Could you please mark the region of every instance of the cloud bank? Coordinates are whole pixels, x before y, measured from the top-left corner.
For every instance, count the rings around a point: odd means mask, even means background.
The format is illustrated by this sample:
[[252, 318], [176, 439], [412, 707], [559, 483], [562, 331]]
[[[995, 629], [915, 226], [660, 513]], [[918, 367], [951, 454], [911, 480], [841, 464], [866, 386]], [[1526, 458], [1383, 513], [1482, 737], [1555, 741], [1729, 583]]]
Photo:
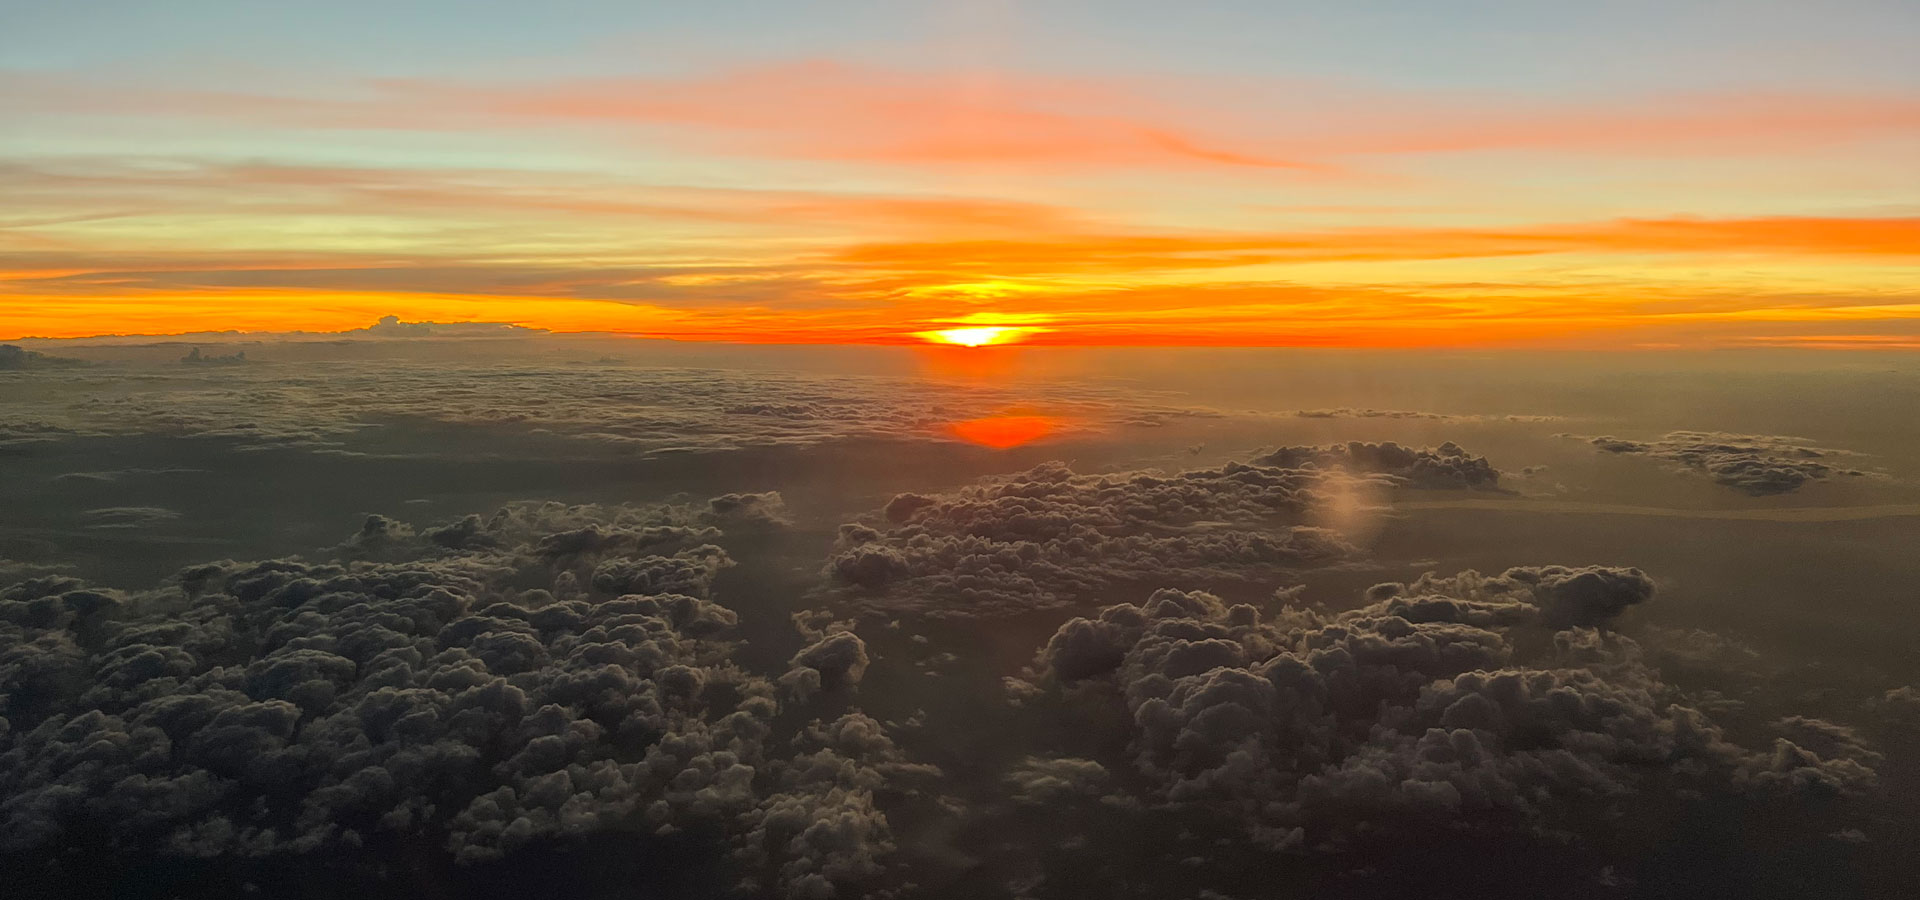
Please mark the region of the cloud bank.
[[[1355, 609], [1332, 614], [1298, 605], [1289, 594], [1270, 612], [1203, 593], [1169, 589], [1065, 623], [1050, 638], [1025, 677], [1008, 681], [1011, 696], [1037, 715], [1066, 722], [1109, 722], [1121, 737], [1104, 763], [1064, 759], [1023, 763], [1007, 777], [1023, 795], [1148, 808], [1183, 821], [1216, 822], [1242, 847], [1383, 865], [1467, 834], [1508, 847], [1606, 846], [1658, 816], [1653, 807], [1741, 803], [1757, 816], [1795, 810], [1810, 816], [1872, 789], [1882, 757], [1851, 729], [1818, 719], [1788, 716], [1770, 724], [1771, 738], [1746, 744], [1662, 679], [1638, 644], [1612, 629], [1621, 615], [1654, 599], [1654, 582], [1633, 568], [1544, 566], [1377, 585]], [[1103, 777], [1118, 764], [1139, 776], [1120, 784]]]
[[1449, 442], [1434, 450], [1355, 442], [1321, 447], [1284, 447], [1242, 463], [1175, 473], [1078, 474], [1064, 463], [1048, 463], [1019, 474], [990, 478], [950, 494], [898, 494], [871, 523], [844, 525], [826, 570], [841, 599], [861, 608], [947, 617], [1005, 616], [1094, 601], [1104, 592], [1123, 585], [1254, 583], [1284, 579], [1294, 571], [1356, 560], [1360, 552], [1333, 529], [1310, 523], [1324, 509], [1362, 502], [1371, 492], [1399, 487], [1443, 489], [1494, 488], [1500, 474], [1485, 460]]
[[[724, 528], [778, 527], [779, 495], [726, 495], [699, 507], [580, 507], [529, 503], [419, 531], [377, 515], [338, 549], [340, 562], [216, 562], [187, 569], [162, 588], [135, 594], [97, 589], [69, 577], [35, 577], [0, 592], [0, 852], [25, 855], [101, 841], [120, 852], [222, 858], [343, 851], [425, 839], [469, 863], [598, 833], [706, 836], [750, 888], [790, 897], [826, 897], [885, 876], [894, 843], [873, 794], [884, 784], [897, 791], [931, 770], [909, 764], [879, 723], [854, 711], [820, 718], [732, 660], [735, 613], [710, 598], [714, 578], [734, 561], [716, 544]], [[794, 663], [816, 674], [814, 691], [851, 688], [866, 660], [858, 640], [847, 634], [804, 649]]]
[[1833, 465], [1832, 458], [1848, 455], [1845, 451], [1814, 447], [1803, 439], [1785, 436], [1732, 434], [1721, 432], [1675, 431], [1653, 441], [1639, 441], [1603, 436], [1587, 439], [1594, 446], [1607, 453], [1643, 455], [1678, 463], [1683, 469], [1705, 475], [1717, 483], [1755, 497], [1795, 492], [1809, 482], [1826, 480], [1835, 475], [1858, 476], [1868, 474], [1858, 469]]

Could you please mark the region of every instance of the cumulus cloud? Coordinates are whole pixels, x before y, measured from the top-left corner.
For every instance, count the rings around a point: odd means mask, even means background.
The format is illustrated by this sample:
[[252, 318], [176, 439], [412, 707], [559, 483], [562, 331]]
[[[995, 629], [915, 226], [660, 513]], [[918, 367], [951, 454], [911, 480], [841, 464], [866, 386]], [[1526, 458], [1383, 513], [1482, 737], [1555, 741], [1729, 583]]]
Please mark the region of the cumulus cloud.
[[1719, 432], [1675, 431], [1653, 441], [1638, 441], [1606, 436], [1583, 438], [1606, 453], [1645, 455], [1678, 463], [1683, 469], [1705, 475], [1717, 483], [1754, 496], [1774, 495], [1797, 491], [1808, 482], [1825, 480], [1835, 475], [1862, 476], [1867, 472], [1833, 464], [1834, 458], [1850, 455], [1845, 451], [1810, 446], [1804, 439], [1784, 436], [1731, 434]]
[[1051, 807], [1068, 798], [1104, 797], [1112, 788], [1111, 774], [1095, 760], [1068, 757], [1054, 758], [1028, 757], [1021, 761], [1005, 776], [1004, 781], [1016, 803], [1038, 807]]
[[1118, 757], [1145, 778], [1140, 797], [1160, 809], [1223, 817], [1249, 845], [1278, 850], [1338, 852], [1359, 842], [1410, 840], [1467, 830], [1552, 843], [1593, 831], [1633, 803], [1653, 796], [1704, 796], [1767, 805], [1819, 804], [1858, 795], [1872, 786], [1880, 757], [1851, 728], [1796, 716], [1774, 722], [1772, 740], [1757, 746], [1737, 742], [1706, 713], [1682, 703], [1630, 640], [1611, 628], [1623, 613], [1652, 599], [1654, 583], [1636, 568], [1518, 567], [1492, 577], [1471, 573], [1376, 586], [1359, 608], [1333, 615], [1288, 604], [1271, 615], [1200, 592], [1161, 589], [1142, 603], [1118, 604], [1060, 626], [1019, 686], [1024, 707], [1052, 716], [1103, 710], [1126, 734]]
[[1872, 707], [1884, 727], [1891, 731], [1920, 736], [1920, 686], [1906, 685], [1890, 689], [1872, 703]]
[[1399, 486], [1435, 489], [1496, 487], [1500, 474], [1484, 457], [1472, 455], [1450, 440], [1431, 450], [1405, 447], [1393, 442], [1373, 443], [1355, 441], [1323, 446], [1301, 446], [1283, 447], [1251, 460], [1253, 464], [1286, 468], [1313, 467], [1385, 477]]
[[[750, 883], [785, 897], [825, 897], [884, 874], [893, 845], [875, 790], [931, 771], [908, 762], [879, 724], [857, 712], [812, 722], [806, 706], [783, 705], [777, 684], [732, 661], [734, 612], [711, 598], [714, 577], [731, 563], [714, 522], [767, 523], [779, 508], [778, 495], [733, 495], [705, 505], [614, 507], [514, 504], [492, 516], [419, 529], [376, 516], [339, 549], [340, 561], [215, 562], [186, 569], [162, 588], [131, 594], [94, 588], [73, 578], [42, 576], [0, 591], [0, 852], [40, 853], [90, 834], [126, 850], [197, 857], [323, 852], [392, 837], [438, 840], [452, 858], [471, 863], [591, 832], [716, 835]], [[809, 646], [794, 659], [831, 685], [856, 683], [867, 661], [860, 641], [849, 634]]]
[[780, 680], [791, 690], [803, 697], [821, 690], [832, 690], [859, 683], [870, 663], [866, 642], [853, 633], [842, 631], [826, 635], [795, 654], [790, 661], [791, 670]]
[[1498, 473], [1487, 461], [1449, 443], [1428, 451], [1394, 445], [1353, 443], [1318, 447], [1284, 447], [1242, 463], [1169, 474], [1148, 471], [1084, 475], [1057, 461], [939, 495], [900, 494], [869, 523], [844, 525], [827, 570], [838, 597], [861, 607], [948, 617], [1013, 615], [1090, 601], [1116, 586], [1245, 583], [1284, 578], [1288, 572], [1351, 561], [1358, 551], [1332, 529], [1312, 524], [1322, 511], [1354, 496], [1355, 487], [1486, 488], [1497, 484]]

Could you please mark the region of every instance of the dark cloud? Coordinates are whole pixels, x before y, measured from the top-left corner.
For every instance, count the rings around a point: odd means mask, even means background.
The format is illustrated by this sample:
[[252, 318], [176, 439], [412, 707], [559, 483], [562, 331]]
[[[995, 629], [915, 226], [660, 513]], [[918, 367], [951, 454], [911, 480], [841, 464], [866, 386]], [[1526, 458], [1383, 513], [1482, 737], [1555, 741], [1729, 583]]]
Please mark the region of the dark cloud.
[[894, 497], [871, 524], [845, 525], [826, 569], [840, 596], [862, 607], [953, 617], [1009, 615], [1097, 600], [1106, 590], [1125, 585], [1255, 583], [1283, 578], [1292, 571], [1337, 564], [1357, 557], [1357, 550], [1332, 529], [1313, 524], [1322, 510], [1389, 487], [1491, 488], [1499, 475], [1486, 460], [1449, 443], [1428, 451], [1391, 444], [1352, 443], [1321, 447], [1285, 447], [1243, 463], [1176, 473], [1134, 472], [1080, 474], [1057, 461], [941, 495], [904, 494]]
[[1450, 440], [1431, 450], [1404, 447], [1393, 442], [1373, 443], [1355, 441], [1318, 447], [1306, 446], [1283, 447], [1252, 460], [1252, 464], [1288, 468], [1311, 467], [1360, 474], [1383, 476], [1400, 486], [1434, 489], [1471, 488], [1490, 489], [1496, 487], [1500, 474], [1484, 457], [1472, 455]]
[[113, 484], [148, 476], [160, 476], [182, 474], [197, 474], [207, 471], [202, 469], [180, 468], [157, 468], [133, 467], [124, 469], [65, 473], [55, 477], [55, 481], [103, 484]]
[[25, 349], [13, 344], [0, 344], [0, 371], [8, 371], [80, 367], [88, 365], [85, 361]]
[[[397, 838], [436, 840], [454, 860], [480, 862], [555, 841], [603, 832], [715, 835], [750, 884], [787, 897], [827, 897], [885, 874], [894, 842], [874, 792], [900, 789], [932, 770], [909, 764], [880, 725], [856, 712], [812, 722], [807, 707], [783, 702], [776, 683], [733, 662], [735, 613], [710, 597], [716, 575], [734, 562], [715, 544], [717, 521], [765, 527], [778, 520], [779, 495], [730, 495], [705, 504], [651, 508], [514, 504], [496, 514], [418, 530], [377, 515], [339, 549], [341, 561], [216, 562], [184, 570], [165, 587], [136, 594], [103, 591], [68, 577], [39, 577], [0, 591], [0, 852], [33, 853], [103, 838], [122, 851], [223, 858], [343, 850]], [[867, 664], [860, 639], [843, 633], [809, 646], [794, 658], [826, 687], [852, 687]]]
[[1888, 690], [1873, 702], [1872, 707], [1883, 725], [1891, 731], [1920, 737], [1920, 687], [1905, 685]]
[[237, 351], [231, 354], [204, 354], [200, 347], [195, 347], [179, 360], [183, 364], [193, 366], [211, 366], [216, 367], [245, 365], [248, 361], [245, 350]]
[[180, 518], [180, 513], [173, 510], [156, 507], [111, 507], [86, 510], [80, 516], [91, 528], [110, 529], [142, 529]]
[[1716, 432], [1677, 431], [1653, 441], [1636, 441], [1607, 436], [1584, 438], [1601, 450], [1609, 453], [1645, 455], [1678, 463], [1686, 470], [1703, 474], [1719, 484], [1756, 496], [1791, 493], [1811, 481], [1823, 481], [1835, 475], [1867, 475], [1861, 470], [1833, 464], [1834, 458], [1850, 455], [1844, 451], [1815, 447], [1796, 437], [1732, 434]]
[[782, 679], [783, 684], [804, 698], [819, 690], [832, 690], [859, 683], [870, 663], [867, 646], [855, 633], [842, 631], [826, 635], [795, 654], [789, 663], [793, 667]]
[[[1106, 768], [1094, 760], [1068, 757], [1056, 758], [1027, 757], [1016, 765], [1005, 777], [1004, 781], [1015, 803], [1038, 807], [1052, 807], [1067, 799], [1108, 797], [1113, 788], [1113, 780]], [[1125, 805], [1126, 799], [1115, 795], [1111, 801]]]
[[547, 330], [504, 323], [464, 323], [402, 322], [398, 316], [388, 315], [380, 318], [376, 323], [365, 328], [346, 331], [342, 335], [402, 339], [444, 337], [472, 338], [477, 337], [516, 337], [545, 334]]
[[1333, 615], [1289, 604], [1270, 614], [1199, 592], [1160, 590], [1141, 603], [1116, 605], [1063, 624], [1043, 648], [1028, 678], [1011, 683], [1024, 706], [1041, 713], [1122, 723], [1125, 762], [1144, 777], [1137, 795], [1161, 810], [1223, 818], [1234, 823], [1242, 842], [1275, 850], [1337, 853], [1360, 844], [1407, 847], [1463, 829], [1556, 846], [1573, 836], [1599, 840], [1611, 829], [1634, 827], [1620, 813], [1652, 798], [1697, 796], [1767, 807], [1824, 804], [1869, 790], [1880, 758], [1851, 728], [1796, 716], [1775, 721], [1770, 743], [1744, 744], [1661, 680], [1634, 642], [1610, 628], [1620, 614], [1653, 598], [1653, 583], [1638, 570], [1606, 567], [1525, 567], [1489, 577], [1473, 573], [1376, 586], [1360, 608]]

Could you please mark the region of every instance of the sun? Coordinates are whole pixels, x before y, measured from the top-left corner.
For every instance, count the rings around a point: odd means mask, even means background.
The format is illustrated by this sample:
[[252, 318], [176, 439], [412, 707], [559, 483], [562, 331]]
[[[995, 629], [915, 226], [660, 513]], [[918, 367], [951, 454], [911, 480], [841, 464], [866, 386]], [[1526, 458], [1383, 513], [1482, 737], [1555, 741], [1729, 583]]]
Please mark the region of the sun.
[[975, 326], [920, 332], [916, 332], [915, 336], [934, 343], [971, 347], [977, 347], [1018, 342], [1034, 329], [1006, 326]]

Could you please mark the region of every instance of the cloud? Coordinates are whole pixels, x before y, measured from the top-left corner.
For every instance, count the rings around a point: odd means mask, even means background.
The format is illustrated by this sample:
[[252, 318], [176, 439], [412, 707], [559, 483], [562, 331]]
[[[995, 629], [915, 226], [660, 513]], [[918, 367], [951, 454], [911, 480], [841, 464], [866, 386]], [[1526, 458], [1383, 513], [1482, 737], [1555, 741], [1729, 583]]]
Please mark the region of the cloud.
[[1375, 443], [1353, 441], [1321, 447], [1302, 446], [1284, 447], [1253, 459], [1251, 464], [1292, 469], [1309, 467], [1385, 477], [1396, 485], [1424, 489], [1495, 488], [1500, 474], [1485, 458], [1472, 455], [1450, 440], [1437, 448], [1419, 449], [1401, 446], [1393, 442]]
[[[375, 516], [341, 548], [343, 562], [215, 562], [186, 569], [162, 588], [134, 593], [104, 591], [67, 577], [39, 577], [0, 591], [0, 850], [30, 854], [102, 834], [123, 852], [221, 858], [348, 850], [398, 837], [438, 842], [452, 859], [475, 863], [593, 833], [697, 834], [731, 856], [748, 883], [790, 897], [826, 897], [885, 876], [893, 839], [873, 793], [883, 785], [899, 791], [934, 770], [908, 762], [879, 724], [856, 712], [815, 722], [804, 704], [781, 704], [777, 685], [734, 664], [728, 636], [738, 616], [709, 597], [715, 574], [732, 563], [709, 520], [765, 527], [778, 495], [733, 495], [708, 505], [676, 507], [509, 506], [493, 516], [420, 529]], [[847, 684], [858, 681], [865, 654], [850, 635], [806, 649], [795, 659]]]
[[1557, 254], [1746, 254], [1910, 258], [1920, 254], [1920, 217], [1861, 218], [1776, 216], [1741, 218], [1643, 218], [1593, 222], [1527, 224], [1504, 227], [1384, 227], [1292, 232], [1064, 233], [1021, 238], [868, 243], [839, 250], [838, 260], [876, 268], [956, 275], [990, 273], [1003, 277], [1218, 269], [1292, 262], [1371, 262], [1489, 258]]
[[1089, 759], [1028, 757], [1017, 764], [1003, 779], [1016, 803], [1037, 807], [1051, 807], [1066, 799], [1106, 796], [1113, 786], [1110, 774], [1100, 763]]
[[894, 497], [871, 523], [845, 525], [826, 568], [839, 600], [860, 608], [946, 617], [1006, 616], [1097, 601], [1112, 589], [1173, 583], [1244, 584], [1288, 579], [1293, 571], [1341, 564], [1359, 553], [1333, 529], [1310, 523], [1335, 508], [1365, 504], [1359, 495], [1398, 486], [1442, 489], [1494, 486], [1499, 475], [1486, 460], [1449, 443], [1431, 451], [1359, 442], [1321, 447], [1284, 447], [1246, 463], [1174, 473], [1138, 472], [1081, 475], [1058, 461], [940, 495], [904, 494]]
[[804, 159], [936, 168], [1270, 169], [1330, 178], [1355, 157], [1516, 150], [1567, 154], [1614, 153], [1681, 156], [1703, 153], [1766, 155], [1816, 146], [1902, 136], [1920, 130], [1920, 106], [1909, 97], [1865, 92], [1757, 92], [1586, 99], [1571, 105], [1530, 96], [1371, 89], [1339, 84], [1167, 77], [1072, 76], [1028, 71], [957, 71], [815, 58], [655, 76], [512, 83], [414, 79], [359, 81], [302, 93], [175, 87], [153, 79], [141, 84], [92, 82], [22, 71], [6, 75], [8, 108], [20, 113], [92, 113], [231, 119], [277, 128], [484, 131], [577, 126], [669, 143], [683, 150], [778, 159]]
[[[23, 203], [45, 210], [83, 211], [105, 218], [133, 218], [163, 207], [177, 214], [357, 215], [371, 209], [457, 225], [478, 216], [510, 215], [527, 227], [574, 228], [582, 218], [613, 226], [626, 221], [672, 222], [711, 233], [814, 232], [851, 227], [934, 234], [1047, 230], [1085, 224], [1074, 209], [1033, 201], [918, 191], [896, 193], [687, 185], [642, 181], [599, 173], [541, 172], [495, 168], [420, 168], [365, 166], [327, 166], [128, 156], [121, 157], [32, 159], [0, 163], [0, 182]], [[303, 254], [312, 263], [330, 258], [325, 251]], [[465, 254], [443, 255], [444, 262], [459, 261]]]
[[1234, 823], [1238, 843], [1274, 850], [1336, 854], [1364, 845], [1368, 866], [1391, 867], [1402, 852], [1462, 831], [1549, 848], [1571, 838], [1607, 846], [1609, 829], [1638, 827], [1636, 818], [1611, 819], [1619, 810], [1696, 795], [1763, 808], [1816, 809], [1872, 788], [1880, 758], [1852, 729], [1821, 720], [1790, 716], [1773, 723], [1771, 743], [1745, 745], [1660, 679], [1632, 641], [1612, 628], [1622, 614], [1653, 599], [1653, 581], [1635, 568], [1517, 567], [1494, 577], [1469, 573], [1375, 586], [1358, 608], [1332, 615], [1288, 603], [1270, 614], [1204, 593], [1168, 589], [1064, 623], [1042, 649], [1018, 693], [1037, 716], [1114, 722], [1124, 733], [1122, 759], [1145, 778], [1135, 796], [1166, 813], [1215, 817]]
[[[422, 423], [548, 435], [640, 456], [759, 447], [799, 447], [852, 439], [945, 440], [945, 423], [994, 414], [1018, 403], [1043, 405], [1094, 429], [1185, 411], [1154, 402], [1153, 395], [1083, 384], [971, 386], [927, 379], [760, 373], [739, 370], [597, 366], [514, 359], [430, 359], [328, 363], [326, 378], [308, 377], [305, 360], [265, 343], [248, 357], [256, 363], [201, 374], [183, 373], [162, 384], [89, 369], [35, 374], [36, 378], [72, 379], [67, 386], [117, 385], [82, 404], [60, 402], [56, 391], [36, 392], [14, 407], [19, 418], [0, 425], [0, 441], [40, 443], [91, 434], [176, 436], [260, 448], [298, 448], [355, 451], [362, 431], [377, 439], [377, 424]], [[777, 521], [784, 515], [776, 500], [761, 495], [739, 494], [715, 498], [714, 519]]]
[[173, 510], [156, 507], [111, 507], [85, 510], [80, 517], [88, 523], [88, 527], [100, 529], [144, 529], [180, 518], [181, 514]]
[[1409, 410], [1340, 407], [1336, 408], [1302, 409], [1295, 411], [1294, 415], [1301, 418], [1322, 419], [1417, 419], [1447, 421], [1539, 422], [1559, 421], [1560, 416], [1511, 414], [1501, 415], [1454, 414]]
[[1182, 123], [1175, 106], [1143, 104], [1137, 92], [1106, 83], [1026, 76], [1000, 84], [938, 72], [883, 70], [820, 59], [677, 77], [630, 78], [520, 85], [494, 85], [395, 79], [357, 86], [356, 97], [341, 100], [121, 86], [113, 90], [14, 73], [6, 80], [37, 96], [8, 103], [17, 110], [60, 97], [57, 108], [235, 117], [299, 128], [399, 128], [411, 130], [493, 130], [508, 122], [629, 126], [702, 152], [899, 164], [1038, 167], [1081, 166], [1181, 169], [1227, 167], [1325, 173], [1334, 167], [1221, 145], [1199, 124]]
[[8, 344], [0, 344], [0, 371], [10, 371], [85, 366], [85, 361], [46, 354], [38, 351], [26, 350], [16, 345]]
[[1830, 464], [1835, 457], [1848, 456], [1848, 452], [1816, 447], [1799, 438], [1764, 435], [1748, 435], [1713, 432], [1676, 431], [1654, 441], [1639, 441], [1603, 436], [1586, 439], [1605, 453], [1644, 455], [1679, 463], [1683, 469], [1710, 477], [1714, 482], [1756, 496], [1792, 493], [1811, 481], [1823, 481], [1835, 475], [1864, 476], [1866, 471]]
[[342, 333], [351, 337], [363, 332], [365, 336], [398, 339], [440, 337], [510, 337], [544, 333], [545, 329], [533, 329], [505, 323], [489, 323], [467, 322], [462, 323], [402, 322], [398, 316], [388, 315], [380, 318], [375, 324], [363, 329]]
[[859, 684], [870, 662], [866, 643], [854, 633], [842, 631], [826, 635], [795, 654], [790, 661], [791, 669], [781, 680], [782, 684], [802, 698], [822, 690], [833, 690]]

